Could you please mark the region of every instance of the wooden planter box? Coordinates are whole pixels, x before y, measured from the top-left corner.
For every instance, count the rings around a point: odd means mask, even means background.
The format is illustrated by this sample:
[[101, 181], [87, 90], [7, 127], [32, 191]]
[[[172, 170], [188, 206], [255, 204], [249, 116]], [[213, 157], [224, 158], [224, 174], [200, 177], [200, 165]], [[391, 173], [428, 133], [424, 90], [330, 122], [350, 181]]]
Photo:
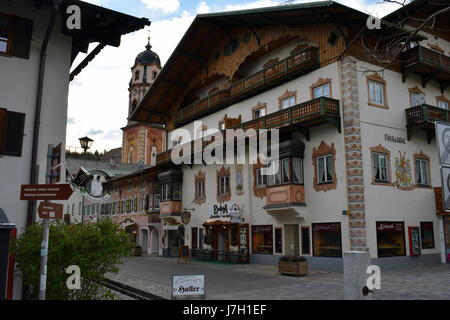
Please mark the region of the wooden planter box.
[[297, 276], [302, 275], [306, 275], [308, 267], [307, 266], [307, 261], [301, 262], [295, 262], [279, 261], [278, 264], [279, 273], [281, 274], [288, 275], [293, 275]]

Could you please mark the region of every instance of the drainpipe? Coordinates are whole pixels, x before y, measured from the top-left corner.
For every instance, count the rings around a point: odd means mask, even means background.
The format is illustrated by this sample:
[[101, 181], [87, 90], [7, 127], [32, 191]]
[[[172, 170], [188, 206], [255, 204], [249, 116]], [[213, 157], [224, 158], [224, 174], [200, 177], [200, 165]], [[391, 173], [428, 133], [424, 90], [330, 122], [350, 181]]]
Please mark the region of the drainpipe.
[[[30, 184], [36, 184], [37, 180], [36, 174], [37, 172], [37, 156], [39, 140], [40, 117], [42, 105], [43, 86], [47, 53], [47, 48], [50, 36], [54, 26], [59, 8], [63, 0], [53, 0], [53, 6], [52, 13], [46, 32], [41, 49], [39, 72], [36, 101], [35, 116], [33, 134], [32, 154], [31, 161]], [[33, 224], [33, 220], [35, 208], [35, 200], [28, 201], [27, 216], [27, 221], [26, 223], [27, 227]]]

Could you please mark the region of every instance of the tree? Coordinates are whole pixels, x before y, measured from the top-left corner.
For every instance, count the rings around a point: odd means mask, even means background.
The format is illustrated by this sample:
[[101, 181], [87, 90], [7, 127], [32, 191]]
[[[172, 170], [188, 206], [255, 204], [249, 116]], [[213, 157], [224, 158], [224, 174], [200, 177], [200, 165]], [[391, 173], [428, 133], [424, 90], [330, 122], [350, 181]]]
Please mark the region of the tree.
[[[134, 248], [127, 235], [118, 225], [107, 219], [97, 223], [84, 225], [80, 224], [72, 224], [68, 225], [61, 222], [52, 222], [50, 226], [47, 272], [47, 284], [46, 295], [47, 299], [57, 300], [109, 299], [115, 297], [111, 292], [95, 281], [102, 281], [106, 273], [117, 273], [123, 258], [129, 256]], [[30, 286], [32, 289], [28, 298], [37, 299], [39, 288], [40, 266], [40, 253], [42, 229], [41, 225], [32, 225], [13, 243], [13, 250], [16, 255], [17, 267], [21, 270], [24, 284]], [[80, 266], [82, 281], [81, 290], [69, 290], [66, 285], [67, 278], [71, 275], [66, 273], [66, 268], [72, 265]]]

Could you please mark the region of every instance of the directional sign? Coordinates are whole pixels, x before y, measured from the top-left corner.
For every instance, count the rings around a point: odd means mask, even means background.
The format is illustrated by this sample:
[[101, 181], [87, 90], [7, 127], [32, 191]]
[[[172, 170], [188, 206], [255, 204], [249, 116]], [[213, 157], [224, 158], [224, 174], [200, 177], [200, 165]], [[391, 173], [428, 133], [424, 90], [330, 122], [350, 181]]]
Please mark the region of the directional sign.
[[62, 219], [63, 213], [63, 206], [64, 205], [60, 204], [45, 202], [41, 202], [39, 206], [38, 207], [38, 213], [40, 218], [45, 219]]
[[23, 200], [67, 200], [71, 195], [73, 191], [69, 184], [42, 184], [38, 185], [21, 185], [21, 194], [20, 199]]

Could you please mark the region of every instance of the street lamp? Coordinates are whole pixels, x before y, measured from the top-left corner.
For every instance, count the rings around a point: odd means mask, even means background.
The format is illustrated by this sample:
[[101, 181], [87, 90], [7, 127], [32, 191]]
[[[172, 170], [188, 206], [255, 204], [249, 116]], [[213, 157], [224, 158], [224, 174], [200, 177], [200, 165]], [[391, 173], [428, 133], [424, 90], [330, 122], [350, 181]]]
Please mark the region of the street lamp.
[[87, 151], [91, 146], [93, 142], [93, 140], [86, 136], [82, 138], [79, 138], [80, 143], [81, 147], [84, 151], [85, 155]]

